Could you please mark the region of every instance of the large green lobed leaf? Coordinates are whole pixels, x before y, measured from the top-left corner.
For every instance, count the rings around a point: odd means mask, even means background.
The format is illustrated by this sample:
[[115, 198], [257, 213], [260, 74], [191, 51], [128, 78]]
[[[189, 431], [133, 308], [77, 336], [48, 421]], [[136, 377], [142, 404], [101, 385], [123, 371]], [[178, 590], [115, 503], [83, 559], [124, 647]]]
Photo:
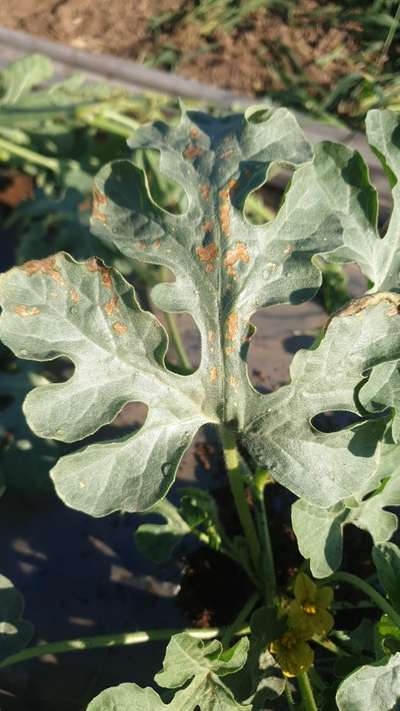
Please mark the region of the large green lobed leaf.
[[[117, 273], [96, 260], [78, 263], [64, 253], [14, 269], [1, 278], [0, 291], [3, 314], [0, 320], [0, 337], [19, 357], [45, 361], [61, 356], [70, 358], [76, 370], [67, 383], [39, 387], [28, 396], [23, 410], [35, 434], [68, 442], [84, 439], [112, 420], [129, 401], [140, 401], [148, 406], [148, 417], [139, 432], [119, 441], [92, 445], [61, 459], [52, 472], [58, 492], [67, 504], [97, 516], [119, 509], [131, 511], [148, 509], [168, 492], [182, 456], [203, 423], [225, 423], [237, 430], [242, 444], [258, 464], [271, 470], [275, 479], [315, 506], [329, 507], [367, 486], [377, 470], [385, 421], [366, 422], [336, 433], [321, 433], [313, 425], [313, 417], [328, 410], [359, 411], [353, 392], [368, 368], [399, 357], [398, 296], [386, 293], [355, 304], [332, 320], [318, 349], [298, 353], [292, 364], [290, 384], [269, 396], [256, 393], [248, 381], [246, 356], [252, 329], [250, 318], [257, 309], [280, 303], [298, 304], [314, 295], [322, 279], [313, 261], [314, 255], [333, 255], [343, 247], [344, 227], [335, 212], [323, 209], [320, 192], [308, 178], [321, 154], [314, 158], [293, 117], [284, 109], [269, 113], [260, 111], [218, 119], [199, 113], [183, 113], [180, 125], [171, 129], [160, 123], [138, 130], [130, 146], [160, 151], [160, 171], [186, 191], [188, 208], [183, 214], [172, 214], [159, 207], [151, 197], [144, 173], [130, 161], [117, 161], [103, 168], [95, 179], [92, 227], [99, 237], [116, 245], [126, 257], [169, 267], [177, 280], [154, 287], [152, 295], [156, 305], [167, 311], [187, 311], [193, 316], [201, 335], [201, 365], [195, 373], [184, 377], [168, 371], [164, 363], [168, 337], [155, 317], [140, 309], [131, 286]], [[242, 214], [246, 197], [266, 180], [276, 166], [297, 167], [277, 217], [266, 225], [250, 225]]]
[[250, 706], [237, 703], [222, 678], [237, 672], [245, 665], [248, 649], [248, 639], [244, 638], [231, 648], [223, 652], [221, 643], [216, 640], [207, 643], [191, 638], [186, 632], [172, 637], [168, 645], [162, 671], [156, 675], [155, 680], [162, 687], [175, 690], [183, 686], [186, 687], [176, 692], [172, 701], [168, 704], [163, 703], [159, 695], [151, 688], [142, 688], [134, 684], [125, 684], [105, 690], [89, 704], [87, 711], [198, 711], [250, 711]]

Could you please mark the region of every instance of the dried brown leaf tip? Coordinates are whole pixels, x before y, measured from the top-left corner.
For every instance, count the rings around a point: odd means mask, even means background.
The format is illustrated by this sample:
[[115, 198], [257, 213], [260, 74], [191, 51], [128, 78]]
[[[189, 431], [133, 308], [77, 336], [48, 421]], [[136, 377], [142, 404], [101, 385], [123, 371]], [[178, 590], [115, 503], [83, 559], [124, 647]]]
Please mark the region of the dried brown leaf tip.
[[28, 276], [31, 276], [38, 273], [44, 274], [48, 276], [61, 286], [65, 286], [64, 280], [57, 267], [56, 257], [55, 256], [40, 260], [32, 260], [25, 263], [21, 268]]
[[15, 307], [15, 313], [19, 316], [24, 317], [28, 317], [37, 315], [40, 313], [40, 309], [37, 307], [28, 307], [25, 305], [19, 305]]
[[247, 246], [241, 242], [237, 242], [235, 248], [228, 250], [224, 259], [224, 265], [227, 269], [228, 275], [234, 277], [237, 275], [236, 268], [237, 263], [247, 263], [250, 261], [250, 257]]
[[128, 327], [124, 324], [120, 322], [115, 322], [112, 326], [113, 329], [116, 334], [120, 336], [124, 335], [128, 331]]
[[106, 196], [102, 193], [95, 187], [93, 189], [93, 197], [92, 218], [97, 220], [105, 224], [107, 221], [106, 215], [104, 213], [104, 209], [107, 204], [107, 200]]
[[400, 307], [400, 295], [389, 292], [378, 292], [380, 293], [371, 294], [363, 296], [357, 299], [353, 299], [346, 305], [333, 315], [343, 317], [355, 315], [360, 313], [369, 307], [377, 305], [380, 303], [388, 303], [397, 314]]
[[199, 257], [201, 261], [205, 263], [205, 269], [208, 273], [213, 271], [215, 267], [215, 262], [218, 252], [217, 247], [215, 243], [212, 243], [205, 247], [196, 247], [196, 253]]
[[89, 272], [100, 272], [102, 282], [104, 287], [108, 289], [111, 289], [113, 285], [112, 283], [111, 270], [107, 267], [99, 260], [97, 258], [93, 258], [86, 261], [86, 266]]

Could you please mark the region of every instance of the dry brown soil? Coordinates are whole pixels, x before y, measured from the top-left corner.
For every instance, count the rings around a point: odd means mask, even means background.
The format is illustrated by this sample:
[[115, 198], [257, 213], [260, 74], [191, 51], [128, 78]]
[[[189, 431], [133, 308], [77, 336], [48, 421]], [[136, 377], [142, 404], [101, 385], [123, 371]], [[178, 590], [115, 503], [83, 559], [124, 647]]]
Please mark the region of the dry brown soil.
[[152, 29], [151, 20], [167, 13], [183, 11], [187, 14], [195, 5], [194, 0], [95, 0], [18, 0], [0, 0], [0, 25], [22, 30], [66, 43], [80, 49], [115, 54], [142, 62], [150, 61], [162, 57], [158, 65], [167, 69], [169, 62], [180, 74], [244, 93], [256, 94], [282, 90], [285, 86], [284, 76], [295, 76], [300, 84], [303, 77], [317, 87], [333, 86], [342, 77], [356, 70], [354, 56], [360, 48], [360, 28], [354, 23], [348, 23], [338, 28], [310, 21], [310, 14], [325, 0], [299, 0], [288, 25], [274, 10], [263, 7], [248, 16], [230, 32], [223, 31], [217, 21], [211, 29], [208, 22], [183, 19], [164, 23], [158, 30]]

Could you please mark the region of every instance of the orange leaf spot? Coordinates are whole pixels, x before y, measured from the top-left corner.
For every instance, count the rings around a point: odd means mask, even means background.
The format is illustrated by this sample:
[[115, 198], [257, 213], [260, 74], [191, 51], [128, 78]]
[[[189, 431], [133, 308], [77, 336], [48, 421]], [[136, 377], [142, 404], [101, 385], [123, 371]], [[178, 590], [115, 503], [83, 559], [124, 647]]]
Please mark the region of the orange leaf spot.
[[120, 336], [124, 335], [128, 330], [128, 327], [124, 324], [120, 322], [115, 322], [112, 326], [113, 330]]
[[212, 367], [210, 371], [210, 382], [215, 382], [215, 381], [217, 378], [217, 369], [216, 367]]
[[113, 312], [118, 310], [118, 298], [115, 294], [115, 296], [113, 296], [111, 300], [106, 303], [104, 307], [105, 311], [108, 316], [112, 316]]
[[217, 256], [218, 252], [217, 247], [215, 243], [212, 243], [205, 247], [196, 247], [196, 253], [199, 257], [201, 262], [205, 262], [206, 268], [205, 266], [207, 272], [213, 272], [215, 265], [215, 260]]
[[28, 317], [37, 315], [40, 313], [40, 309], [36, 307], [28, 307], [24, 305], [18, 305], [15, 309], [15, 313], [18, 315], [22, 317]]
[[95, 186], [93, 189], [93, 197], [92, 218], [96, 219], [104, 224], [108, 221], [104, 212], [104, 208], [107, 204], [107, 200], [106, 196], [99, 191]]
[[223, 265], [227, 267], [227, 271], [230, 276], [235, 277], [236, 275], [236, 267], [235, 265], [239, 262], [247, 263], [250, 261], [250, 257], [247, 246], [241, 242], [237, 242], [237, 243], [234, 249], [228, 250], [225, 257]]
[[56, 259], [54, 256], [39, 260], [33, 260], [26, 262], [21, 268], [29, 277], [37, 273], [42, 273], [48, 276], [61, 286], [66, 286], [63, 278], [57, 268]]
[[232, 312], [229, 316], [226, 323], [226, 329], [227, 331], [226, 336], [228, 340], [234, 341], [237, 335], [238, 331], [238, 316], [236, 312]]

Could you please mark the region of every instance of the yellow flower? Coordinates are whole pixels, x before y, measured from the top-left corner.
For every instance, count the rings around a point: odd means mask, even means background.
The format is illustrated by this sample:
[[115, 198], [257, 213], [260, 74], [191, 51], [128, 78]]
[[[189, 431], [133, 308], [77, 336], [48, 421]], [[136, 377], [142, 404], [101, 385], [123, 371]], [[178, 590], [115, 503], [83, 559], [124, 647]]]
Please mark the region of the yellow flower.
[[333, 627], [334, 619], [327, 609], [333, 601], [333, 590], [328, 587], [319, 588], [307, 575], [300, 573], [297, 577], [295, 582], [294, 589], [295, 600], [290, 603], [288, 610], [288, 626], [301, 632], [305, 639], [309, 639], [314, 635], [327, 635]]
[[273, 655], [280, 666], [284, 675], [288, 677], [292, 677], [296, 676], [300, 673], [308, 670], [312, 665], [314, 661], [314, 654], [309, 644], [305, 641], [302, 633], [290, 628], [279, 638], [273, 641], [269, 647], [269, 652]]

